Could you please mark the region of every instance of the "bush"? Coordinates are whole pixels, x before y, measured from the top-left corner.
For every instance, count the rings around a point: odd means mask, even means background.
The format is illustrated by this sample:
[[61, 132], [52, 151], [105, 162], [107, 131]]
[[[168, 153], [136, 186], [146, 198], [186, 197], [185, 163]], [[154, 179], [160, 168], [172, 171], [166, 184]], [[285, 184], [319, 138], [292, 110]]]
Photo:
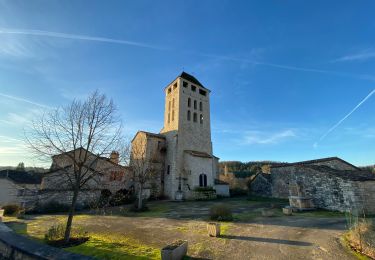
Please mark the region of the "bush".
[[110, 198], [109, 203], [109, 205], [113, 206], [117, 206], [126, 204], [130, 204], [134, 202], [136, 200], [136, 196], [132, 194], [130, 194], [126, 189], [122, 189], [118, 191]]
[[356, 220], [352, 226], [347, 234], [347, 239], [351, 247], [355, 249], [355, 250], [372, 258], [375, 258], [375, 224], [373, 221], [365, 219]]
[[64, 238], [65, 230], [65, 225], [63, 224], [58, 224], [50, 227], [45, 235], [44, 239], [48, 244], [48, 242], [60, 240]]
[[221, 204], [220, 205], [216, 205], [210, 208], [210, 218], [211, 220], [224, 221], [229, 221], [233, 220], [233, 218], [231, 210], [228, 206]]
[[[61, 223], [60, 224], [56, 224], [50, 227], [46, 233], [44, 238], [47, 244], [54, 244], [58, 241], [60, 241], [64, 239], [66, 225]], [[88, 232], [86, 231], [81, 227], [72, 227], [71, 233], [71, 237], [72, 239], [87, 238], [88, 236]]]
[[10, 205], [6, 205], [1, 208], [4, 209], [4, 215], [9, 216], [13, 216], [17, 215], [21, 212], [22, 208], [18, 205], [14, 204], [8, 204]]

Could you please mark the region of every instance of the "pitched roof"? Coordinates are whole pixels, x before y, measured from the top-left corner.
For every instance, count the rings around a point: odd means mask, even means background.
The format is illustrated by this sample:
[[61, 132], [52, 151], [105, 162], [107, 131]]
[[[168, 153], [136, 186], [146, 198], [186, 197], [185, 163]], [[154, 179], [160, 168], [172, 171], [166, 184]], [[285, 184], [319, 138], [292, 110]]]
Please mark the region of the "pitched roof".
[[204, 84], [201, 84], [198, 80], [198, 79], [191, 75], [183, 71], [182, 72], [182, 73], [177, 76], [172, 82], [165, 87], [166, 88], [168, 88], [171, 84], [172, 83], [178, 78], [181, 77], [181, 78], [191, 82], [192, 83], [208, 91], [209, 92], [211, 91], [202, 85]]
[[304, 161], [291, 163], [283, 163], [271, 165], [271, 168], [285, 167], [292, 166], [305, 165], [309, 165], [317, 163], [330, 161], [334, 160], [338, 160], [358, 170], [362, 170], [361, 169], [350, 163], [338, 157], [326, 157], [328, 158], [324, 158], [311, 160]]
[[205, 88], [195, 77], [183, 71], [179, 76], [180, 77], [189, 81], [193, 83], [194, 84], [198, 85], [204, 88]]
[[333, 175], [346, 180], [357, 181], [375, 181], [375, 174], [371, 172], [363, 170], [339, 170], [323, 165], [303, 165], [300, 167], [305, 167], [324, 173]]
[[162, 139], [166, 139], [166, 137], [162, 134], [158, 134], [144, 131], [140, 130], [138, 131], [136, 132], [138, 133], [136, 133], [131, 141], [132, 142], [134, 141], [138, 134], [143, 133], [147, 135], [145, 136], [158, 138]]
[[4, 178], [9, 179], [15, 183], [24, 184], [40, 184], [42, 179], [40, 174], [32, 174], [28, 172], [13, 170], [3, 170], [1, 171], [0, 172], [0, 178]]

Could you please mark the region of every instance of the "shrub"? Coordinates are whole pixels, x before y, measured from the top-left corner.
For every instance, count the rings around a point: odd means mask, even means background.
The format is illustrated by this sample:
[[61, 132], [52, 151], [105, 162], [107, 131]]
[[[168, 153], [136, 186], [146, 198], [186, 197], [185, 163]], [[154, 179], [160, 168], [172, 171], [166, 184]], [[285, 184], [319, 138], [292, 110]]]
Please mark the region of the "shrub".
[[4, 215], [9, 216], [13, 216], [18, 215], [21, 211], [21, 207], [15, 204], [8, 204], [10, 205], [6, 205], [1, 208], [4, 209]]
[[229, 221], [233, 220], [233, 218], [231, 210], [228, 206], [221, 204], [220, 205], [216, 205], [210, 208], [210, 218], [211, 220], [224, 221]]
[[126, 204], [130, 204], [134, 202], [136, 200], [136, 196], [132, 194], [130, 194], [126, 189], [122, 189], [118, 191], [110, 198], [109, 203], [112, 206], [117, 206]]
[[48, 242], [60, 240], [64, 238], [65, 230], [65, 225], [63, 224], [58, 224], [50, 227], [45, 235], [44, 239], [48, 244]]
[[[55, 244], [55, 242], [60, 241], [64, 239], [66, 225], [61, 223], [54, 225], [50, 227], [46, 233], [44, 238], [47, 244]], [[88, 232], [86, 231], [81, 227], [72, 227], [71, 234], [71, 238], [76, 239], [83, 238], [87, 238], [88, 236]]]
[[363, 219], [359, 219], [361, 220], [356, 220], [348, 232], [347, 237], [349, 243], [351, 247], [364, 254], [372, 258], [375, 258], [375, 224], [371, 220]]

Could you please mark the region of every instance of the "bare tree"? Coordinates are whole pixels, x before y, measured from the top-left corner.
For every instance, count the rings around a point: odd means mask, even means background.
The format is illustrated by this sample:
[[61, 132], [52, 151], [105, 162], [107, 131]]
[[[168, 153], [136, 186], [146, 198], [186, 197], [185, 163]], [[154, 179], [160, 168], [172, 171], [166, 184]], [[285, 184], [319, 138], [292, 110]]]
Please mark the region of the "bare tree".
[[156, 166], [153, 160], [151, 148], [150, 150], [147, 146], [147, 138], [145, 135], [133, 140], [131, 147], [130, 166], [134, 175], [134, 181], [137, 186], [138, 198], [138, 202], [137, 207], [140, 211], [143, 207], [143, 200], [142, 196], [145, 186], [153, 181], [158, 171]]
[[84, 101], [75, 100], [70, 104], [64, 107], [54, 109], [46, 113], [40, 118], [34, 120], [30, 130], [26, 132], [26, 138], [28, 145], [35, 154], [42, 160], [47, 160], [58, 155], [64, 154], [63, 161], [53, 159], [52, 169], [61, 171], [64, 177], [57, 180], [56, 185], [66, 186], [69, 191], [73, 193], [68, 216], [64, 239], [67, 243], [70, 238], [71, 228], [77, 202], [80, 191], [91, 183], [99, 181], [100, 177], [104, 172], [96, 164], [100, 157], [108, 156], [110, 152], [119, 148], [118, 146], [121, 142], [121, 134], [122, 128], [120, 119], [116, 115], [116, 109], [112, 100], [108, 100], [105, 95], [95, 91]]

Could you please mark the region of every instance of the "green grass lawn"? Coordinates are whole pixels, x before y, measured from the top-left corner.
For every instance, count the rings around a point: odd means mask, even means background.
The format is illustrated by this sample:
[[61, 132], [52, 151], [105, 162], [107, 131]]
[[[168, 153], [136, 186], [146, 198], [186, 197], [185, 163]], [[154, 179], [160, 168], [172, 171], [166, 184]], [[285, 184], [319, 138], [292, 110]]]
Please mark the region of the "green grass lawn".
[[118, 236], [111, 234], [90, 234], [90, 239], [86, 242], [78, 246], [72, 247], [65, 250], [75, 253], [80, 254], [91, 256], [102, 259], [160, 259], [160, 250], [143, 244], [133, 239], [123, 236]]

